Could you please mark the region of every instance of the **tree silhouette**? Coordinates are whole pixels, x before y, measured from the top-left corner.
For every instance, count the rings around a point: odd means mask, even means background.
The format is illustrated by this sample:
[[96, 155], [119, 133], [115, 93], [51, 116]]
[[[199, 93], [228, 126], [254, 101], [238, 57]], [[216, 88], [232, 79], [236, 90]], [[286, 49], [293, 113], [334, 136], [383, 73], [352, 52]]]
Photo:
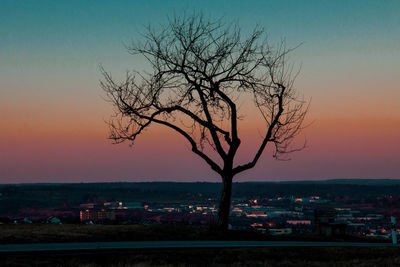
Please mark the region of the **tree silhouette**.
[[[254, 167], [268, 144], [273, 144], [273, 156], [278, 159], [285, 159], [286, 154], [302, 148], [294, 148], [292, 144], [293, 138], [300, 132], [308, 107], [307, 103], [297, 94], [293, 86], [296, 75], [292, 73], [293, 66], [286, 64], [285, 57], [293, 49], [287, 49], [283, 41], [276, 47], [271, 47], [263, 36], [265, 32], [257, 27], [244, 39], [238, 25], [226, 25], [219, 20], [215, 21], [203, 18], [202, 14], [171, 18], [168, 24], [160, 29], [147, 28], [144, 36], [144, 42], [131, 45], [127, 48], [131, 54], [144, 56], [152, 69], [152, 73], [128, 72], [125, 79], [119, 82], [114, 80], [111, 74], [102, 69], [103, 78], [101, 86], [116, 111], [109, 122], [111, 139], [116, 143], [127, 141], [133, 144], [137, 136], [152, 124], [163, 125], [178, 133], [190, 143], [192, 151], [201, 158], [216, 172], [221, 176], [223, 185], [218, 213], [218, 225], [224, 229], [228, 228], [233, 176]], [[238, 106], [239, 101], [245, 101], [250, 96], [265, 121], [265, 130], [262, 141], [252, 157], [245, 164], [236, 164], [235, 157], [241, 143], [238, 124], [243, 115]]]

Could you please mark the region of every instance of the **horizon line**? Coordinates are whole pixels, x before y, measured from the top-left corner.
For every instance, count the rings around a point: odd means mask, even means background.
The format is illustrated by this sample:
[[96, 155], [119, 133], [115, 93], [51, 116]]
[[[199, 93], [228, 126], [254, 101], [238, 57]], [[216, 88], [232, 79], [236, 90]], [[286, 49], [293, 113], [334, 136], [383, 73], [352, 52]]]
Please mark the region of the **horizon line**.
[[[46, 184], [52, 184], [56, 185], [67, 184], [89, 184], [112, 183], [217, 183], [221, 183], [221, 181], [203, 181], [199, 180], [195, 181], [179, 181], [167, 180], [163, 181], [155, 180], [128, 181], [127, 181], [120, 180], [122, 181], [91, 181], [69, 182], [31, 182], [9, 183], [4, 183], [0, 182], [0, 185], [23, 185]], [[386, 180], [395, 181], [397, 180], [400, 181], [400, 177], [398, 178], [339, 178], [317, 179], [291, 180], [263, 180], [265, 181], [255, 180], [233, 181], [233, 183], [286, 183], [309, 182], [323, 182], [336, 181], [340, 180], [345, 181], [357, 180], [362, 181], [378, 181], [378, 180], [382, 181]]]

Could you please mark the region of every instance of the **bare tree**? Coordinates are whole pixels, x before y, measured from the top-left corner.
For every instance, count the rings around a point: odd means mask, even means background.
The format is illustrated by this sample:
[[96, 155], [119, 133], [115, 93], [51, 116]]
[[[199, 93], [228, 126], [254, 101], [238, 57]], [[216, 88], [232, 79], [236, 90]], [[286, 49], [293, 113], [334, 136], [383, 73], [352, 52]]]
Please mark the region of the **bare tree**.
[[[152, 69], [152, 73], [128, 72], [125, 79], [120, 82], [115, 81], [110, 74], [102, 69], [103, 79], [100, 84], [116, 111], [110, 122], [110, 138], [116, 143], [128, 141], [132, 144], [141, 133], [152, 124], [163, 125], [178, 133], [190, 143], [192, 151], [207, 163], [216, 172], [221, 176], [223, 185], [218, 214], [218, 225], [224, 229], [228, 227], [231, 200], [232, 182], [234, 176], [254, 167], [268, 144], [273, 144], [275, 158], [282, 159], [288, 153], [298, 149], [292, 146], [293, 139], [300, 132], [308, 107], [307, 103], [296, 93], [293, 85], [296, 74], [292, 74], [292, 67], [286, 63], [285, 57], [292, 50], [286, 48], [284, 42], [276, 47], [271, 47], [263, 36], [263, 29], [256, 28], [244, 39], [237, 25], [226, 25], [219, 20], [211, 21], [199, 15], [170, 18], [168, 24], [160, 29], [147, 28], [142, 43], [135, 43], [127, 49], [131, 54], [144, 56]], [[265, 131], [261, 142], [253, 157], [243, 164], [237, 164], [234, 160], [241, 142], [238, 124], [243, 115], [238, 107], [238, 101], [249, 95], [265, 121]]]

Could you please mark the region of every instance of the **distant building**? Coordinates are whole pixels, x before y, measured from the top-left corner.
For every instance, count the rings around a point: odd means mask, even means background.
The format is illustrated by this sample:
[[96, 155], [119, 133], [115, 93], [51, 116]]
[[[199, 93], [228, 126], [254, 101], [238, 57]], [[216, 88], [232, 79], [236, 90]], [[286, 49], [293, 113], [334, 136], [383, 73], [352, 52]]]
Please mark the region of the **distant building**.
[[62, 224], [60, 219], [56, 217], [52, 216], [46, 219], [46, 223], [53, 224]]
[[26, 218], [22, 218], [24, 219], [20, 219], [14, 220], [14, 224], [32, 224], [32, 221]]
[[287, 220], [286, 222], [289, 224], [294, 225], [311, 225], [311, 220]]
[[292, 229], [290, 228], [281, 228], [279, 229], [269, 229], [268, 232], [270, 235], [287, 235], [292, 234]]
[[315, 216], [315, 226], [314, 233], [318, 235], [331, 236], [338, 236], [345, 235], [347, 223], [343, 222], [337, 222], [335, 221], [337, 213], [335, 209], [331, 209], [327, 208], [329, 209], [319, 209], [315, 210], [314, 214]]
[[80, 218], [81, 222], [85, 222], [90, 221], [94, 222], [113, 221], [116, 219], [115, 212], [113, 211], [103, 209], [99, 210], [93, 209], [87, 209], [85, 210], [81, 210], [80, 213]]

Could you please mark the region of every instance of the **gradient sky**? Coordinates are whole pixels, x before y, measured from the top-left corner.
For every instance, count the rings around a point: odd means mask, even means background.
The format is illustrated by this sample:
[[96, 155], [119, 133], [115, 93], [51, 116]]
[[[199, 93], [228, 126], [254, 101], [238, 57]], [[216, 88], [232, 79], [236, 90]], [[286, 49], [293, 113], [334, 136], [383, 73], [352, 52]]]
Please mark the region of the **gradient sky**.
[[[175, 134], [158, 127], [153, 127], [137, 140], [133, 149], [126, 144], [113, 145], [107, 139], [107, 128], [104, 122], [111, 113], [111, 107], [101, 98], [99, 63], [120, 78], [127, 69], [142, 70], [143, 61], [128, 54], [123, 44], [141, 38], [138, 34], [145, 25], [165, 23], [168, 16], [182, 12], [196, 10], [215, 18], [223, 16], [226, 21], [238, 21], [244, 33], [256, 25], [264, 26], [272, 43], [285, 38], [289, 46], [302, 45], [292, 53], [290, 60], [302, 69], [295, 86], [307, 97], [313, 98], [308, 120], [315, 122], [303, 132], [308, 141], [308, 148], [292, 155], [292, 161], [280, 162], [272, 160], [271, 150], [266, 150], [256, 168], [239, 176], [236, 181], [258, 180], [263, 181], [341, 178], [400, 178], [400, 1], [349, 1], [179, 1], [15, 1], [1, 0], [0, 5], [0, 183], [45, 182], [140, 181], [219, 181], [217, 175], [190, 151], [188, 143]], [[250, 125], [243, 134], [243, 139], [258, 140], [262, 126]], [[242, 151], [241, 156], [251, 155], [253, 148], [250, 142]]]

